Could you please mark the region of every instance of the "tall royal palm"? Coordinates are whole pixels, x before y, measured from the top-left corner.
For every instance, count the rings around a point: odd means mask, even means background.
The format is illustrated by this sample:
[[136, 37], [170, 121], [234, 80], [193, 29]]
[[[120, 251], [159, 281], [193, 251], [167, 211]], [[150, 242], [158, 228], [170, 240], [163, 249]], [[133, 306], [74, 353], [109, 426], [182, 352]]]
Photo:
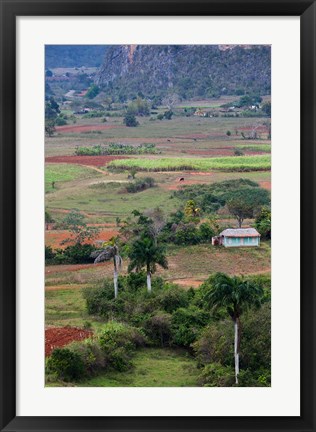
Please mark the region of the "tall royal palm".
[[206, 291], [205, 298], [209, 305], [216, 310], [225, 308], [227, 312], [234, 322], [234, 348], [235, 370], [235, 381], [238, 385], [239, 364], [240, 342], [240, 318], [243, 312], [251, 308], [256, 308], [260, 307], [263, 296], [263, 290], [261, 286], [253, 282], [245, 280], [240, 277], [229, 277], [228, 275], [221, 273], [217, 273], [214, 277], [209, 290]]
[[95, 264], [113, 259], [114, 269], [113, 280], [114, 278], [114, 295], [116, 299], [118, 295], [118, 274], [119, 270], [121, 267], [122, 263], [122, 259], [120, 255], [119, 256], [119, 251], [117, 245], [108, 245], [101, 249], [97, 250], [93, 252], [92, 251], [91, 258], [95, 258], [94, 262]]
[[168, 267], [168, 263], [165, 255], [164, 250], [161, 246], [155, 244], [155, 242], [152, 238], [148, 237], [142, 237], [136, 240], [132, 243], [129, 255], [130, 263], [128, 269], [130, 271], [134, 270], [139, 271], [145, 267], [147, 274], [147, 287], [149, 294], [151, 291], [151, 276], [156, 270], [157, 264], [166, 270]]

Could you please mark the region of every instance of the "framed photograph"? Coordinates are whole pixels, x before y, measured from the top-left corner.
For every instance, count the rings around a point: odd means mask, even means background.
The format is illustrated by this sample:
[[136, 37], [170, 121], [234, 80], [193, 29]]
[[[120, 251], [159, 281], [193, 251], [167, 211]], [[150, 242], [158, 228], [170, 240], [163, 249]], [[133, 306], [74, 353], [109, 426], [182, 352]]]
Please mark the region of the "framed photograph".
[[201, 3], [187, 2], [34, 2], [1, 0], [1, 312], [0, 425], [2, 431], [187, 430], [315, 431], [315, 329], [314, 260], [315, 128], [315, 2], [206, 1]]

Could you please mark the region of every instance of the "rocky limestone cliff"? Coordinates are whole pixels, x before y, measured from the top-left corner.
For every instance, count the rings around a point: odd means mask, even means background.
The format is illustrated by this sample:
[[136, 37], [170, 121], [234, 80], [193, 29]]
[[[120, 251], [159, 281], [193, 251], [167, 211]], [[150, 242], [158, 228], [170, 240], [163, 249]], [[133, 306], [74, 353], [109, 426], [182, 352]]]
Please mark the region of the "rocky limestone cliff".
[[195, 96], [208, 97], [220, 94], [242, 94], [242, 92], [250, 93], [269, 94], [271, 87], [271, 51], [269, 46], [210, 45], [115, 45], [108, 48], [102, 65], [96, 78], [96, 84], [111, 92], [116, 93], [125, 97], [130, 97], [141, 93], [146, 96], [163, 95], [171, 92], [176, 93], [183, 98]]

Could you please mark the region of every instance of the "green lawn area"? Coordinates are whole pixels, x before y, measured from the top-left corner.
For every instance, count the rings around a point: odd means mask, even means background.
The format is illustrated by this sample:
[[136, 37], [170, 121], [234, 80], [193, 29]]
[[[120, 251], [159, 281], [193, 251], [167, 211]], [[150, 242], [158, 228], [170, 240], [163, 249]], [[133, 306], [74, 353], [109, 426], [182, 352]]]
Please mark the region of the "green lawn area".
[[52, 182], [56, 182], [55, 187], [58, 187], [60, 183], [81, 179], [92, 177], [96, 177], [97, 173], [89, 168], [83, 167], [79, 165], [71, 164], [46, 164], [45, 169], [45, 191], [48, 192], [55, 191], [52, 187]]
[[65, 290], [45, 291], [45, 321], [46, 325], [68, 326], [66, 325], [75, 326], [83, 326], [85, 320], [89, 320], [89, 316], [85, 311], [85, 303], [80, 286], [76, 288], [73, 284], [72, 287], [74, 289]]
[[136, 354], [132, 361], [134, 366], [133, 369], [126, 372], [108, 372], [82, 382], [76, 385], [83, 387], [192, 387], [197, 386], [198, 371], [196, 367], [196, 362], [189, 355], [186, 351], [178, 349], [158, 348], [145, 348], [137, 350]]

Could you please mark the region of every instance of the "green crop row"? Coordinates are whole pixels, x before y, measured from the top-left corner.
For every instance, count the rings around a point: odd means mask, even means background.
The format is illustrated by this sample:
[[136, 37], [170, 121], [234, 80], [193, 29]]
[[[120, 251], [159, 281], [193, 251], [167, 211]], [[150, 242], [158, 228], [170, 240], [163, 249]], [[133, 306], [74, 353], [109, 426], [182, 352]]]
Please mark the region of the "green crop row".
[[244, 144], [246, 145], [237, 145], [236, 148], [241, 150], [250, 151], [257, 151], [270, 153], [271, 151], [271, 145], [269, 144], [256, 144], [250, 145]]
[[111, 161], [107, 166], [113, 169], [123, 169], [128, 170], [132, 168], [135, 168], [140, 171], [167, 171], [196, 170], [207, 171], [211, 170], [226, 171], [254, 171], [267, 170], [271, 169], [271, 160], [270, 155], [258, 155], [254, 156], [250, 156], [209, 158], [171, 158], [143, 159], [139, 158], [131, 159], [127, 159]]

